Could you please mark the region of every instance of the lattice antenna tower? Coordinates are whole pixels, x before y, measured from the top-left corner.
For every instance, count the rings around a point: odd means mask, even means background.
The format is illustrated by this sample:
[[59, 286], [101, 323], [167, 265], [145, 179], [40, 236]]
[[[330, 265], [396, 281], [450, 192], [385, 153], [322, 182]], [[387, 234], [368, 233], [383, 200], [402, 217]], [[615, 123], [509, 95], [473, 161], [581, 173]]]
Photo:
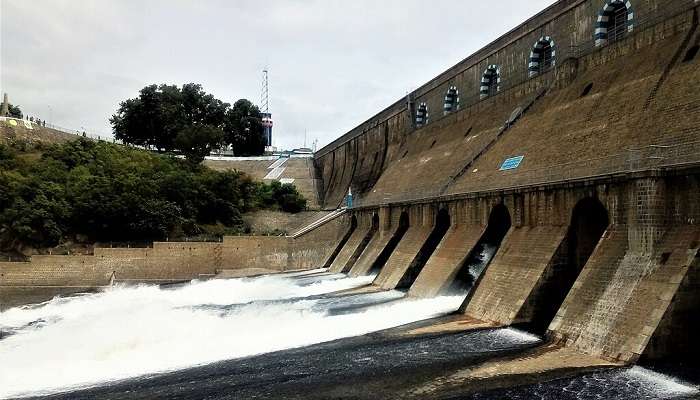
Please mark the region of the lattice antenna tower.
[[269, 87], [268, 70], [264, 69], [262, 72], [261, 100], [260, 104], [260, 108], [262, 113], [269, 113], [270, 106], [269, 91]]
[[273, 151], [272, 142], [272, 134], [273, 124], [272, 115], [270, 112], [269, 83], [268, 78], [268, 72], [267, 68], [262, 71], [262, 80], [261, 95], [260, 108], [262, 119], [263, 132], [266, 140], [266, 151]]

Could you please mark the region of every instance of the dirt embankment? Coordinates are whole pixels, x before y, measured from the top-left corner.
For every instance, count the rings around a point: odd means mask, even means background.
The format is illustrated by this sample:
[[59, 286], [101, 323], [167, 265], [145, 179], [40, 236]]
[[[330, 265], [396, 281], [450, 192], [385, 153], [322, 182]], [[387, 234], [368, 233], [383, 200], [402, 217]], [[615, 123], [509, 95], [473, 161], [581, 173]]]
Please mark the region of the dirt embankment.
[[0, 143], [22, 142], [29, 143], [59, 143], [77, 139], [79, 136], [48, 128], [39, 126], [36, 124], [31, 123], [31, 129], [27, 128], [21, 120], [0, 120]]

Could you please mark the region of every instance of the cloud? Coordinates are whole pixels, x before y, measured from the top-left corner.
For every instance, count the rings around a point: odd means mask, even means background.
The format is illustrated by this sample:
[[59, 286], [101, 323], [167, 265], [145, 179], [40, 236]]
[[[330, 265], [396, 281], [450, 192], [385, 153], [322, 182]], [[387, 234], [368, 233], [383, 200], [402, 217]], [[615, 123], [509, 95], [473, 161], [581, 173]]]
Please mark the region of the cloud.
[[[0, 88], [28, 113], [49, 120], [49, 105], [54, 123], [71, 128], [84, 128], [105, 135], [112, 131], [107, 120], [122, 100], [135, 96], [140, 88], [150, 83], [200, 83], [218, 98], [231, 103], [240, 98], [259, 101], [261, 69], [270, 69], [272, 110], [275, 121], [275, 144], [284, 148], [301, 146], [307, 129], [310, 143], [316, 138], [322, 146], [344, 133], [551, 3], [552, 0], [482, 2], [397, 0], [271, 0], [267, 1], [183, 0], [0, 0], [0, 68]], [[481, 19], [479, 15], [499, 15], [495, 18]]]

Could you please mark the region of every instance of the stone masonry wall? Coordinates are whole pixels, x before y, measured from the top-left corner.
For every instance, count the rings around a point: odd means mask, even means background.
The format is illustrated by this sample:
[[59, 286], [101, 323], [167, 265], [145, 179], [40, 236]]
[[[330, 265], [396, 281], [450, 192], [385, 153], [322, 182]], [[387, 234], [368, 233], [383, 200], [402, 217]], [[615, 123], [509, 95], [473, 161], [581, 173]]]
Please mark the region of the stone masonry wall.
[[465, 260], [484, 232], [486, 224], [478, 215], [485, 215], [477, 209], [483, 206], [489, 206], [485, 201], [460, 201], [452, 203], [448, 206], [451, 218], [451, 226], [410, 289], [408, 295], [419, 297], [434, 297], [448, 288], [454, 280]]
[[[593, 46], [593, 30], [602, 2], [581, 0], [558, 2], [409, 95], [413, 105], [426, 102], [430, 114], [428, 126], [417, 129], [413, 126], [413, 112], [402, 99], [318, 152], [316, 158], [326, 208], [338, 206], [349, 186], [364, 205], [374, 205], [425, 198], [441, 193], [449, 194], [528, 183], [552, 180], [552, 173], [567, 178], [609, 170], [618, 164], [634, 161], [639, 152], [628, 153], [628, 148], [642, 145], [684, 141], [700, 113], [692, 112], [692, 123], [677, 116], [694, 108], [693, 93], [697, 93], [697, 60], [683, 63], [680, 59], [696, 39], [688, 40], [694, 31], [694, 11], [680, 12], [695, 5], [689, 0], [632, 2], [635, 20], [638, 25], [628, 38], [597, 50]], [[556, 44], [556, 70], [526, 80], [529, 54], [539, 37], [552, 36]], [[481, 77], [487, 65], [500, 66], [503, 91], [497, 95], [471, 105], [478, 94]], [[544, 88], [550, 88], [505, 135], [510, 140], [487, 152], [488, 157], [482, 160], [481, 152], [488, 147], [513, 111], [528, 105]], [[442, 107], [447, 89], [452, 86], [458, 87], [463, 108], [444, 117]], [[518, 171], [497, 171], [505, 157], [524, 154], [525, 160]], [[593, 83], [590, 95], [579, 99], [584, 88]], [[406, 181], [406, 170], [418, 175]], [[658, 125], [660, 115], [668, 124]], [[470, 165], [473, 158], [478, 158], [478, 165]], [[594, 146], [598, 153], [587, 154]], [[645, 132], [640, 141], [638, 132]]]
[[628, 362], [636, 361], [642, 354], [672, 302], [681, 284], [690, 271], [700, 246], [700, 228], [697, 224], [699, 214], [697, 178], [680, 177], [669, 179], [644, 179], [629, 183], [618, 199], [624, 209], [623, 216], [611, 225], [581, 273], [549, 328], [550, 332], [569, 346], [586, 353], [606, 358]]

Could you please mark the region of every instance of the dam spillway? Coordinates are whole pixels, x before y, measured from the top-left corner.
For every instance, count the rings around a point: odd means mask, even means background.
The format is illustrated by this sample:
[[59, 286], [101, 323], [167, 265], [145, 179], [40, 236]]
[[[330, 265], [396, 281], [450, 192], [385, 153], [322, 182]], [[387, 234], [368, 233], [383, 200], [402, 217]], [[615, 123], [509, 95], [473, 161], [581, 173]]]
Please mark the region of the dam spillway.
[[[24, 359], [33, 339], [68, 324], [74, 309], [123, 296], [124, 307], [94, 310], [93, 320], [113, 324], [136, 298], [161, 309], [143, 309], [179, 322], [182, 313], [212, 329], [177, 324], [151, 338], [154, 343], [185, 326], [181, 341], [192, 352], [162, 363], [158, 356], [131, 377], [108, 369], [88, 380], [58, 380], [46, 387], [98, 386], [63, 398], [128, 397], [132, 386], [151, 397], [174, 395], [183, 390], [192, 398], [210, 384], [212, 398], [269, 396], [271, 392], [289, 398], [377, 398], [525, 398], [535, 392], [543, 398], [691, 398], [697, 394], [700, 325], [695, 318], [700, 307], [700, 79], [700, 9], [697, 1], [560, 0], [315, 153], [313, 160], [304, 160], [304, 187], [321, 211], [287, 236], [237, 236], [210, 243], [155, 243], [144, 249], [98, 248], [87, 256], [36, 256], [24, 263], [0, 262], [0, 325], [7, 334], [0, 342], [0, 354], [18, 361], [17, 375], [6, 374], [6, 384], [18, 393], [29, 390], [23, 374], [39, 356]], [[244, 164], [264, 176], [271, 163], [234, 161], [228, 167]], [[108, 357], [115, 349], [97, 346], [83, 358]], [[253, 320], [258, 326], [237, 338], [237, 329]], [[669, 366], [678, 381], [654, 371]], [[211, 280], [278, 273], [278, 277]], [[196, 281], [166, 290], [153, 285]], [[54, 296], [91, 291], [96, 293], [50, 300]], [[201, 288], [208, 292], [188, 303], [187, 297]], [[159, 374], [147, 383], [137, 378], [150, 373]], [[193, 387], [181, 388], [191, 375]]]

